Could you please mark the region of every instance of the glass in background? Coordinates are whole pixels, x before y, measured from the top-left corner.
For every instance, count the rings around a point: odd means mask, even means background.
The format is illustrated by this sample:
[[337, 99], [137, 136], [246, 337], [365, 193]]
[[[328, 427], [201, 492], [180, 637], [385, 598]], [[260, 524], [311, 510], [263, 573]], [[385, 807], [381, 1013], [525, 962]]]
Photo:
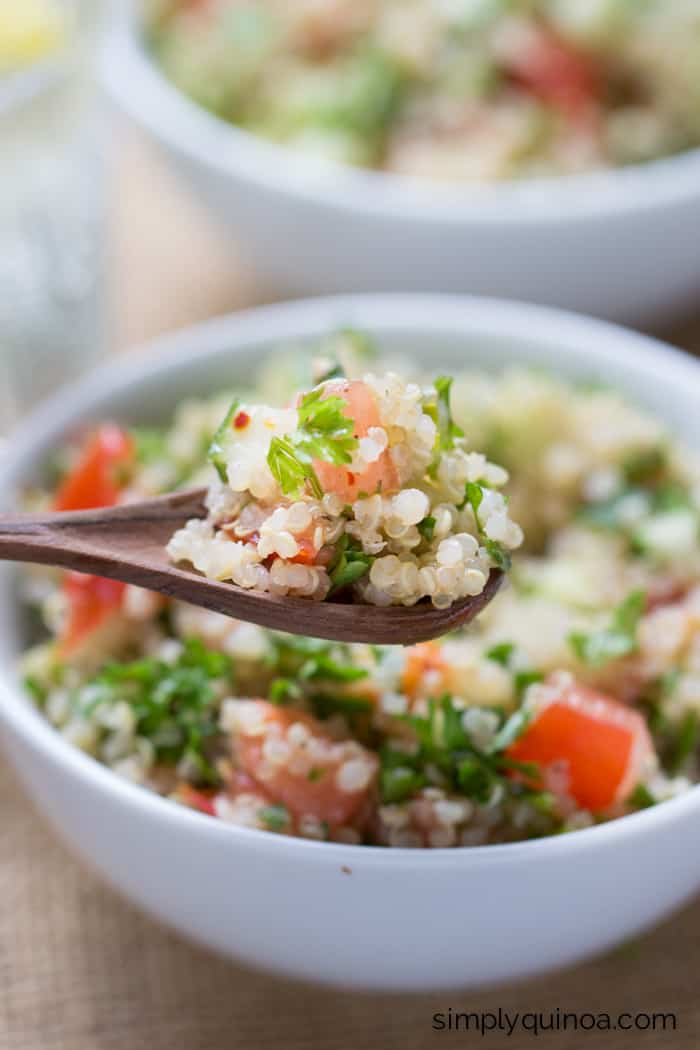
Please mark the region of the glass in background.
[[78, 376], [96, 359], [104, 345], [104, 131], [94, 79], [94, 47], [100, 19], [98, 0], [0, 0], [0, 433], [48, 392]]

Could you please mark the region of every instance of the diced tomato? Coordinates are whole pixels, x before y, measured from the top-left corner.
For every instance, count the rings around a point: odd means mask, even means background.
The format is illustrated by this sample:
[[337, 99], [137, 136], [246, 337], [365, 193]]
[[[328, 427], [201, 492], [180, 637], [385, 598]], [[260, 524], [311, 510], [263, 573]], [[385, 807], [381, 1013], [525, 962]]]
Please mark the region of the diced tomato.
[[532, 25], [528, 29], [506, 57], [506, 72], [517, 82], [547, 104], [575, 119], [588, 115], [599, 96], [599, 79], [591, 59], [573, 45], [545, 26]]
[[[89, 439], [76, 466], [64, 480], [54, 500], [54, 509], [61, 511], [72, 511], [111, 506], [117, 504], [123, 481], [119, 472], [129, 468], [134, 458], [134, 444], [129, 434], [115, 424], [103, 424]], [[120, 609], [126, 588], [125, 584], [96, 576], [67, 572], [63, 581], [63, 592], [67, 605], [66, 623], [60, 642], [63, 653], [70, 652], [91, 633], [103, 624], [107, 618]]]
[[306, 565], [312, 565], [316, 563], [318, 550], [312, 540], [304, 537], [296, 537], [296, 539], [299, 549], [296, 555], [289, 560], [295, 563]]
[[[368, 465], [367, 469], [360, 473], [350, 472], [346, 466], [314, 461], [314, 468], [324, 491], [336, 493], [347, 503], [353, 503], [362, 492], [371, 495], [378, 491], [385, 493], [395, 491], [399, 486], [398, 474], [389, 450], [385, 449], [376, 461]], [[327, 383], [325, 389], [328, 395], [342, 398], [347, 404], [344, 414], [355, 422], [354, 435], [358, 438], [366, 436], [370, 428], [382, 426], [375, 396], [367, 384], [358, 380], [338, 380]]]
[[90, 634], [103, 624], [107, 618], [120, 609], [126, 588], [125, 583], [91, 575], [72, 572], [66, 572], [63, 582], [63, 594], [68, 605], [65, 625], [60, 641], [61, 650], [66, 654], [71, 651]]
[[[238, 707], [241, 714], [234, 732], [234, 752], [238, 768], [253, 778], [269, 796], [285, 806], [294, 817], [312, 816], [333, 828], [346, 825], [361, 827], [368, 817], [370, 798], [375, 786], [378, 767], [376, 756], [354, 743], [334, 741], [328, 734], [321, 723], [309, 715], [261, 700], [239, 701]], [[343, 786], [342, 777], [338, 780], [341, 766], [354, 760], [367, 777], [361, 776], [357, 787]], [[306, 743], [299, 744], [288, 736], [290, 727], [300, 723], [307, 731]], [[288, 749], [289, 759], [284, 758], [284, 749]]]
[[[524, 733], [507, 751], [508, 757], [519, 762], [538, 764], [542, 773], [540, 785], [559, 793], [554, 781], [561, 775], [565, 787], [561, 793], [593, 813], [601, 813], [626, 800], [642, 776], [653, 754], [653, 745], [645, 722], [640, 713], [601, 693], [568, 680], [562, 680], [558, 694], [539, 709]], [[547, 683], [556, 687], [556, 678]]]
[[[418, 695], [425, 680], [426, 673], [434, 672], [442, 676], [445, 670], [445, 663], [442, 653], [442, 648], [438, 642], [430, 641], [412, 646], [407, 652], [401, 683], [402, 690], [409, 698], [413, 699]], [[443, 691], [441, 687], [438, 691]]]
[[54, 499], [54, 509], [58, 511], [73, 511], [112, 506], [116, 503], [123, 484], [120, 474], [134, 462], [134, 443], [129, 434], [118, 426], [111, 424], [103, 424], [88, 442], [77, 465], [63, 481]]
[[215, 796], [213, 792], [205, 792], [197, 789], [186, 783], [179, 785], [175, 794], [180, 802], [198, 811], [211, 816], [216, 816], [214, 801]]

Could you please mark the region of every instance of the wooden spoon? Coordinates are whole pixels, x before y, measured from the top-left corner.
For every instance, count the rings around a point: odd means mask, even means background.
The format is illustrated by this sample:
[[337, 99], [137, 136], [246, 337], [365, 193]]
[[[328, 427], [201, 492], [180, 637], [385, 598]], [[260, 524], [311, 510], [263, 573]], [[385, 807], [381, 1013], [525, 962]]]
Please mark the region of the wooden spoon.
[[494, 596], [503, 580], [501, 571], [492, 571], [482, 594], [458, 601], [446, 610], [437, 610], [427, 602], [408, 608], [401, 606], [384, 607], [337, 601], [317, 602], [296, 597], [282, 597], [238, 587], [233, 583], [216, 581], [170, 563], [165, 547], [174, 531], [192, 518], [206, 518], [205, 488], [175, 493], [144, 502], [120, 505], [112, 508], [33, 515], [0, 515], [0, 559], [45, 564], [116, 579], [243, 620], [286, 632], [346, 642], [386, 644], [412, 644], [442, 635], [472, 620]]

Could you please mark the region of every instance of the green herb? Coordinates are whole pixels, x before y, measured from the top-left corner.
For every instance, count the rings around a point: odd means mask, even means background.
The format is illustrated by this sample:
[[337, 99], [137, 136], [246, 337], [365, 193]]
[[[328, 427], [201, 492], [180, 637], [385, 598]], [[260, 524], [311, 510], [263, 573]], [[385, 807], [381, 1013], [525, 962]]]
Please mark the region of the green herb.
[[436, 477], [441, 457], [444, 453], [452, 450], [455, 446], [455, 439], [464, 436], [462, 430], [453, 420], [450, 404], [450, 395], [453, 377], [441, 376], [433, 382], [437, 398], [433, 401], [429, 401], [424, 404], [424, 412], [430, 416], [436, 425], [437, 431], [432, 462], [428, 470], [430, 477]]
[[639, 809], [649, 808], [657, 804], [657, 801], [646, 786], [642, 784], [637, 784], [629, 799], [630, 804]]
[[367, 677], [368, 673], [365, 669], [355, 666], [352, 661], [352, 651], [349, 646], [339, 643], [325, 642], [315, 639], [277, 634], [271, 634], [273, 650], [271, 664], [278, 673], [289, 678], [295, 677], [305, 681], [322, 679], [341, 682], [359, 681]]
[[284, 830], [289, 826], [290, 820], [289, 812], [284, 805], [278, 804], [272, 804], [258, 809], [258, 818], [265, 826], [268, 830], [280, 832]]
[[308, 481], [312, 494], [318, 499], [322, 498], [323, 491], [313, 468], [311, 464], [303, 460], [289, 437], [282, 438], [274, 436], [271, 440], [267, 458], [268, 465], [273, 476], [284, 493], [296, 499], [300, 494]]
[[42, 707], [48, 696], [49, 692], [48, 688], [33, 675], [26, 675], [23, 680], [24, 687], [38, 705]]
[[371, 713], [373, 705], [371, 700], [359, 697], [336, 695], [327, 695], [323, 693], [311, 693], [309, 699], [316, 716], [325, 720], [336, 714], [341, 714], [350, 718]]
[[335, 395], [324, 396], [326, 390], [322, 386], [314, 389], [303, 397], [298, 409], [298, 428], [294, 437], [296, 449], [309, 457], [337, 465], [348, 464], [352, 462], [352, 452], [357, 448], [358, 442], [354, 435], [355, 421], [343, 413], [348, 406], [344, 399]]
[[521, 698], [530, 685], [541, 683], [544, 679], [543, 673], [530, 669], [523, 669], [515, 672], [514, 677], [514, 684], [517, 696]]
[[317, 782], [323, 778], [327, 771], [325, 768], [317, 767], [312, 767], [309, 771], [307, 775], [308, 781], [313, 783]]
[[383, 767], [399, 764], [424, 775], [427, 767], [437, 769], [452, 788], [481, 803], [486, 802], [498, 786], [508, 795], [523, 797], [527, 787], [513, 780], [507, 775], [514, 765], [503, 753], [527, 726], [528, 716], [522, 708], [503, 722], [490, 747], [485, 752], [476, 746], [464, 726], [463, 709], [456, 707], [451, 697], [445, 694], [440, 700], [429, 699], [427, 714], [401, 716], [412, 726], [420, 747], [415, 755], [402, 754], [398, 761], [393, 757], [396, 753], [382, 753]]
[[498, 663], [502, 666], [508, 668], [512, 657], [516, 648], [515, 643], [511, 642], [503, 642], [495, 645], [485, 653], [486, 658]]
[[457, 506], [461, 511], [468, 503], [472, 510], [481, 543], [496, 566], [504, 572], [510, 571], [512, 560], [510, 553], [502, 547], [500, 543], [489, 538], [485, 533], [482, 527], [478, 512], [483, 500], [485, 486], [484, 482], [466, 482], [465, 487], [465, 499]]
[[224, 418], [216, 431], [209, 447], [207, 455], [209, 460], [215, 468], [221, 480], [225, 483], [227, 482], [227, 468], [225, 454], [226, 439], [230, 436], [232, 422], [240, 406], [240, 401], [237, 397], [231, 404]]
[[380, 776], [380, 788], [382, 801], [387, 804], [393, 804], [405, 801], [417, 792], [425, 783], [425, 778], [415, 770], [405, 766], [397, 766], [393, 768], [382, 769]]
[[163, 429], [144, 427], [130, 427], [130, 433], [134, 440], [136, 449], [136, 456], [139, 463], [144, 464], [149, 464], [166, 456], [166, 433]]
[[432, 516], [428, 515], [422, 521], [418, 523], [417, 528], [422, 537], [428, 542], [432, 542], [436, 523], [436, 519]]
[[196, 778], [199, 783], [214, 785], [220, 780], [209, 758], [209, 745], [220, 732], [218, 725], [218, 691], [216, 687], [221, 680], [232, 682], [232, 667], [229, 659], [221, 653], [206, 649], [200, 641], [192, 639], [186, 642], [177, 660], [171, 664], [155, 659], [144, 659], [130, 663], [108, 664], [89, 682], [78, 691], [75, 701], [78, 710], [87, 715], [103, 704], [128, 703], [134, 715], [137, 735], [149, 740], [154, 747], [156, 761], [169, 765], [176, 765], [184, 761], [196, 770]]
[[278, 677], [271, 682], [268, 693], [268, 697], [271, 702], [279, 705], [283, 705], [289, 702], [301, 699], [303, 695], [300, 687], [297, 682], [289, 678], [282, 677]]
[[488, 753], [496, 754], [509, 748], [524, 732], [532, 718], [532, 712], [525, 707], [521, 706], [504, 723], [494, 738]]
[[356, 582], [368, 573], [375, 558], [370, 555], [364, 553], [360, 544], [345, 533], [344, 533], [337, 546], [334, 557], [329, 566], [329, 572], [331, 583], [331, 589], [329, 593], [332, 594]]
[[700, 724], [697, 711], [689, 710], [685, 715], [679, 730], [673, 751], [667, 762], [668, 771], [672, 774], [678, 773], [684, 766], [687, 761], [697, 750], [700, 739]]
[[544, 679], [542, 673], [536, 670], [522, 667], [516, 669], [512, 665], [516, 649], [515, 643], [510, 642], [504, 642], [496, 645], [486, 652], [485, 656], [513, 673], [513, 680], [516, 693], [520, 698], [530, 685], [538, 683]]
[[577, 658], [582, 662], [593, 667], [601, 667], [613, 660], [629, 655], [637, 650], [637, 630], [645, 609], [645, 593], [641, 591], [633, 591], [614, 612], [609, 628], [588, 634], [574, 632], [569, 635], [569, 642]]
[[308, 481], [314, 496], [321, 499], [323, 491], [313, 468], [313, 459], [338, 465], [352, 463], [352, 454], [358, 443], [354, 435], [355, 421], [343, 414], [348, 402], [334, 395], [324, 396], [323, 386], [314, 389], [303, 397], [299, 406], [297, 428], [293, 434], [271, 439], [267, 460], [269, 468], [283, 492], [294, 497], [298, 496]]
[[668, 458], [666, 449], [659, 446], [635, 451], [629, 454], [622, 464], [622, 471], [627, 482], [631, 485], [642, 485], [654, 482], [667, 466]]

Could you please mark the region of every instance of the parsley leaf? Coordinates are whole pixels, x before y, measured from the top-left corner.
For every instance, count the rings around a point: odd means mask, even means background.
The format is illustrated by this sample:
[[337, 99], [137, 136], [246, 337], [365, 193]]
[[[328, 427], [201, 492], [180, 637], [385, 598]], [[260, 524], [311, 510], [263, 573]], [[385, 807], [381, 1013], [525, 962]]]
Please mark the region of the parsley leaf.
[[320, 499], [324, 493], [312, 465], [314, 459], [338, 465], [352, 463], [352, 454], [358, 443], [354, 435], [355, 421], [343, 414], [348, 402], [336, 395], [324, 396], [324, 386], [315, 388], [303, 397], [298, 408], [297, 428], [293, 434], [271, 439], [267, 462], [272, 474], [284, 493], [296, 497], [308, 482], [315, 497]]
[[280, 438], [276, 436], [271, 439], [267, 462], [271, 472], [284, 494], [294, 497], [299, 496], [307, 481], [310, 485], [312, 493], [317, 499], [322, 499], [323, 491], [311, 463], [301, 459], [291, 437]]
[[352, 452], [357, 448], [358, 442], [354, 435], [355, 421], [344, 414], [344, 410], [348, 407], [344, 399], [335, 395], [324, 396], [325, 388], [321, 386], [311, 391], [303, 397], [298, 409], [298, 428], [294, 438], [295, 447], [310, 458], [314, 458], [337, 465], [348, 464], [352, 461]]
[[428, 514], [422, 521], [418, 523], [417, 528], [419, 532], [427, 542], [432, 542], [434, 535], [434, 531], [436, 523], [436, 518]]
[[128, 663], [110, 663], [76, 693], [75, 704], [85, 716], [104, 704], [127, 703], [132, 710], [136, 726], [136, 735], [149, 740], [154, 748], [156, 761], [169, 765], [177, 765], [184, 760], [195, 772], [194, 778], [199, 784], [218, 785], [219, 777], [210, 760], [209, 745], [220, 732], [218, 724], [218, 685], [221, 680], [232, 682], [232, 667], [229, 659], [221, 653], [207, 649], [198, 639], [188, 640], [177, 660], [171, 664], [155, 659], [143, 659]]
[[483, 501], [485, 484], [477, 482], [465, 482], [465, 497], [462, 503], [458, 505], [458, 509], [463, 509], [468, 503], [471, 507], [479, 535], [480, 542], [495, 565], [504, 572], [508, 572], [512, 564], [512, 559], [510, 554], [501, 544], [487, 536], [482, 527], [478, 512]]
[[280, 804], [271, 804], [271, 805], [260, 807], [257, 814], [259, 819], [265, 826], [268, 830], [280, 832], [286, 829], [290, 823], [290, 818], [289, 813], [285, 806]]
[[232, 421], [240, 406], [240, 401], [237, 397], [230, 406], [224, 418], [215, 433], [208, 450], [207, 457], [215, 468], [221, 480], [225, 483], [227, 482], [227, 473], [225, 455], [225, 441], [230, 433]]
[[434, 383], [436, 398], [423, 404], [423, 411], [432, 418], [437, 428], [433, 459], [428, 471], [429, 477], [436, 478], [441, 455], [447, 451], [451, 451], [455, 446], [455, 439], [464, 436], [464, 432], [453, 420], [450, 404], [450, 395], [453, 378], [446, 376], [439, 376]]
[[356, 582], [368, 573], [375, 558], [363, 552], [362, 547], [345, 533], [338, 544], [334, 558], [329, 567], [329, 573], [332, 586], [329, 594], [332, 594]]
[[584, 663], [593, 667], [601, 667], [612, 661], [628, 655], [637, 650], [637, 629], [645, 608], [645, 592], [635, 591], [630, 594], [613, 613], [609, 628], [587, 634], [574, 632], [569, 635], [569, 642], [577, 658]]

